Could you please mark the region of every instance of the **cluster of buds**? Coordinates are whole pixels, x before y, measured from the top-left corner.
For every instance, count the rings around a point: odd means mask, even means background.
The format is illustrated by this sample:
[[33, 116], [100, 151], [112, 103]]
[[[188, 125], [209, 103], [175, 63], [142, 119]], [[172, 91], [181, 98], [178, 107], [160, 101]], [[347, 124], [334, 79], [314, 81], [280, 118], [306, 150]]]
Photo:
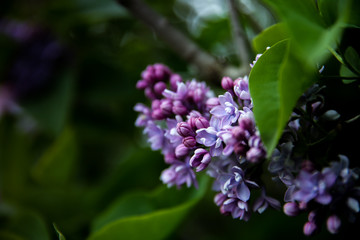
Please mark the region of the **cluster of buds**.
[[[216, 97], [204, 83], [193, 80], [184, 82], [179, 75], [171, 72], [168, 67], [161, 64], [156, 64], [148, 67], [141, 75], [142, 79], [138, 81], [137, 88], [145, 91], [145, 95], [151, 102], [150, 107], [143, 104], [137, 104], [134, 109], [140, 113], [135, 125], [144, 127], [144, 132], [147, 136], [153, 150], [161, 150], [165, 161], [170, 166], [162, 172], [161, 179], [166, 185], [180, 187], [184, 184], [197, 187], [196, 172], [205, 171], [214, 179], [214, 190], [218, 192], [215, 198], [215, 202], [220, 208], [220, 212], [226, 215], [231, 215], [235, 218], [248, 220], [252, 211], [262, 212], [269, 206], [279, 209], [281, 207], [278, 201], [270, 197], [266, 196], [264, 188], [255, 181], [260, 180], [258, 176], [253, 176], [254, 169], [261, 168], [266, 152], [256, 127], [252, 110], [252, 100], [249, 92], [248, 77], [240, 78], [234, 80], [228, 77], [222, 79], [221, 84], [226, 93]], [[262, 194], [254, 203], [253, 208], [249, 207], [250, 189], [262, 189]]]

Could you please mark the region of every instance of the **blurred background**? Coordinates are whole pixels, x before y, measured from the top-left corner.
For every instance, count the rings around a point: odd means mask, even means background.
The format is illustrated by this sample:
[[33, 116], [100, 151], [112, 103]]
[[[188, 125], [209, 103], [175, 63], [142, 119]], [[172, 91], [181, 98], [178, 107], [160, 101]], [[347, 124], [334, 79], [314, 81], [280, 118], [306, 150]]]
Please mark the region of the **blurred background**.
[[[211, 183], [203, 184], [201, 196], [192, 189], [166, 189], [159, 179], [161, 171], [166, 167], [160, 154], [151, 150], [140, 129], [135, 128], [134, 124], [137, 114], [132, 109], [137, 102], [146, 102], [143, 92], [136, 90], [135, 85], [141, 73], [149, 64], [164, 63], [187, 80], [195, 77], [206, 82], [191, 65], [179, 57], [159, 37], [156, 33], [130, 14], [114, 0], [34, 0], [24, 1], [16, 0], [0, 2], [0, 239], [59, 239], [59, 234], [67, 239], [86, 239], [96, 231], [97, 227], [121, 217], [151, 212], [180, 205], [190, 201], [192, 208], [187, 209], [173, 226], [163, 230], [165, 239], [223, 239], [233, 237], [245, 239], [289, 239], [303, 239], [302, 227], [306, 217], [289, 218], [281, 212], [270, 210], [261, 215], [255, 214], [248, 223], [220, 215], [218, 208], [213, 202], [214, 193], [211, 189]], [[218, 0], [155, 0], [147, 2], [153, 9], [168, 19], [171, 24], [177, 28], [220, 62], [236, 66], [240, 65], [235, 53], [226, 1]], [[270, 11], [258, 0], [242, 0], [237, 2], [241, 9], [241, 22], [250, 42], [257, 33], [276, 22]], [[150, 193], [153, 206], [146, 208], [144, 196]], [[218, 83], [209, 83], [213, 89], [220, 91], [220, 78]], [[276, 193], [280, 199], [283, 189]], [[325, 230], [323, 238], [330, 237]]]

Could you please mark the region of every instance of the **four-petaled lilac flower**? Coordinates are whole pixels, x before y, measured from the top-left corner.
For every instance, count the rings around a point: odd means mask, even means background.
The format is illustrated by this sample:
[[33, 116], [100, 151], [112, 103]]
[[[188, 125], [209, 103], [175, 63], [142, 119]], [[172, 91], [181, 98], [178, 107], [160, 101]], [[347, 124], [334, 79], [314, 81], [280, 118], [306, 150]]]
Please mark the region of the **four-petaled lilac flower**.
[[181, 185], [186, 184], [189, 188], [192, 184], [196, 187], [198, 187], [194, 171], [192, 169], [188, 163], [189, 159], [186, 159], [185, 162], [179, 161], [174, 161], [171, 166], [163, 171], [160, 178], [163, 182], [165, 185], [166, 183], [168, 187], [175, 185], [180, 189]]
[[337, 176], [332, 172], [330, 168], [326, 168], [321, 172], [316, 171], [312, 173], [306, 172], [308, 171], [301, 170], [298, 176], [295, 181], [295, 186], [296, 186], [295, 190], [292, 195], [294, 200], [301, 201], [306, 203], [313, 199], [318, 202], [325, 205], [331, 203], [332, 197], [328, 191], [332, 186], [335, 182]]
[[218, 135], [218, 133], [215, 129], [215, 128], [211, 126], [207, 128], [203, 128], [196, 131], [196, 141], [201, 144], [207, 147], [210, 147], [210, 155], [213, 156], [220, 156], [223, 149], [222, 141], [221, 139]]
[[211, 109], [210, 113], [222, 120], [222, 125], [230, 125], [236, 122], [238, 119], [240, 115], [240, 110], [239, 112], [238, 106], [234, 101], [232, 95], [228, 92], [227, 91], [224, 95], [220, 95], [219, 97], [219, 101], [220, 105], [216, 106], [215, 107]]
[[239, 167], [238, 166], [234, 166], [231, 170], [231, 174], [227, 173], [223, 174], [220, 178], [220, 182], [223, 184], [221, 186], [221, 190], [224, 194], [228, 194], [229, 197], [235, 197], [245, 202], [249, 200], [250, 196], [250, 190], [248, 186], [246, 185], [249, 185], [253, 187], [259, 187], [255, 182], [245, 179], [245, 174], [243, 170]]
[[230, 198], [226, 200], [225, 200], [222, 205], [223, 211], [226, 213], [230, 213], [234, 219], [238, 218], [241, 220], [248, 221], [250, 217], [249, 209], [248, 208], [248, 204], [245, 202], [236, 198]]

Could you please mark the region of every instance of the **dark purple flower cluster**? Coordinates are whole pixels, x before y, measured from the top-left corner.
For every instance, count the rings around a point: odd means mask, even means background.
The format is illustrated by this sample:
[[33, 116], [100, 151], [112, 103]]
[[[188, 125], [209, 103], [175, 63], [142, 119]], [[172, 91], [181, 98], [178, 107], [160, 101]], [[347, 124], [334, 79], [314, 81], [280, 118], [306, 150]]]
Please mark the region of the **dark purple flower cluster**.
[[[360, 189], [358, 185], [360, 169], [349, 167], [349, 159], [344, 155], [339, 155], [340, 161], [329, 161], [326, 155], [321, 152], [323, 145], [327, 146], [333, 137], [329, 138], [329, 133], [324, 130], [322, 126], [338, 126], [339, 114], [334, 110], [320, 109], [324, 107], [323, 98], [316, 94], [321, 89], [316, 85], [304, 95], [302, 104], [293, 115], [293, 117], [283, 135], [282, 142], [274, 152], [268, 167], [269, 171], [276, 174], [276, 178], [282, 181], [287, 187], [284, 199], [286, 203], [283, 207], [284, 213], [289, 216], [296, 216], [303, 212], [308, 212], [308, 220], [304, 225], [303, 230], [305, 235], [312, 235], [319, 231], [321, 225], [325, 222], [329, 232], [334, 234], [339, 232], [343, 222], [347, 219], [351, 222], [356, 222], [360, 211]], [[304, 138], [304, 133], [310, 133], [311, 137]], [[323, 163], [325, 160], [327, 163], [324, 168]], [[322, 164], [318, 163], [322, 160]]]
[[[247, 77], [234, 80], [226, 76], [222, 80], [221, 85], [226, 90], [225, 94], [215, 97], [205, 83], [200, 83], [195, 80], [184, 82], [179, 75], [172, 73], [169, 68], [161, 64], [156, 64], [148, 67], [141, 75], [142, 79], [138, 81], [137, 88], [145, 90], [145, 94], [151, 101], [151, 108], [141, 104], [137, 104], [134, 109], [140, 113], [135, 125], [144, 127], [144, 132], [147, 136], [153, 150], [160, 150], [164, 156], [165, 162], [171, 166], [162, 172], [161, 179], [167, 186], [197, 185], [195, 173], [206, 169], [208, 174], [215, 179], [214, 184], [214, 190], [219, 192], [215, 198], [215, 202], [220, 208], [221, 213], [245, 220], [249, 219], [251, 211], [263, 212], [269, 206], [280, 209], [280, 203], [276, 200], [265, 195], [265, 190], [254, 181], [260, 179], [255, 173], [265, 158], [266, 153], [255, 125]], [[255, 201], [252, 210], [249, 206], [250, 190], [259, 188], [263, 190], [261, 196]]]
[[49, 88], [53, 85], [55, 73], [65, 65], [68, 53], [66, 49], [54, 35], [48, 30], [36, 25], [26, 22], [22, 22], [14, 20], [0, 19], [0, 35], [4, 36], [14, 43], [14, 51], [9, 51], [9, 57], [10, 61], [3, 67], [4, 71], [2, 72], [0, 77], [2, 81], [0, 85], [0, 117], [6, 113], [18, 115], [24, 113], [18, 103], [18, 102], [38, 95]]

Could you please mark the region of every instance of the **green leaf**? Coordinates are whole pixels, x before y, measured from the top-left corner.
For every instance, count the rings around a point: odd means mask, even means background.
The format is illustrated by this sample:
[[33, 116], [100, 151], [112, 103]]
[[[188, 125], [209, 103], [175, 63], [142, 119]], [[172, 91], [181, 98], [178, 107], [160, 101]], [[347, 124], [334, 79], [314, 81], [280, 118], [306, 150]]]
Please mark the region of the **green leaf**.
[[[200, 183], [199, 189], [190, 189], [180, 191], [173, 189], [166, 189], [163, 187], [151, 193], [133, 193], [119, 199], [104, 212], [93, 224], [93, 231], [89, 238], [90, 240], [101, 239], [152, 239], [162, 239], [169, 235], [180, 223], [194, 205], [202, 198], [206, 191], [208, 178], [206, 176]], [[181, 197], [182, 193], [188, 198]]]
[[39, 160], [32, 170], [32, 176], [40, 183], [44, 185], [63, 185], [69, 182], [76, 165], [77, 153], [76, 143], [75, 138], [73, 131], [69, 129], [65, 129], [63, 132], [53, 144], [53, 145], [48, 148], [43, 155]]
[[[345, 10], [340, 13], [334, 24], [330, 26], [326, 26], [316, 7], [313, 0], [294, 0], [290, 1], [286, 0], [268, 0], [265, 2], [269, 3], [278, 14], [285, 25], [294, 44], [294, 53], [299, 58], [304, 61], [304, 64], [312, 65], [325, 60], [328, 55], [328, 47], [334, 47], [340, 39], [343, 28], [344, 27], [347, 13]], [[346, 1], [346, 9], [348, 8], [349, 1]]]
[[272, 46], [278, 42], [285, 39], [289, 37], [289, 36], [283, 23], [278, 23], [269, 27], [264, 30], [253, 39], [253, 47], [257, 53], [261, 53], [265, 51], [267, 47], [271, 47]]
[[57, 224], [53, 224], [54, 228], [58, 235], [59, 239], [60, 240], [66, 240], [65, 236], [63, 235], [56, 225]]
[[300, 61], [296, 56], [292, 55], [291, 41], [287, 40], [283, 40], [272, 47], [263, 54], [258, 60], [251, 71], [249, 78], [250, 92], [253, 99], [254, 107], [253, 111], [256, 123], [258, 127], [269, 157], [272, 153], [278, 142], [287, 123], [295, 105], [298, 99], [305, 90], [313, 84], [313, 75], [314, 69], [309, 68]]

